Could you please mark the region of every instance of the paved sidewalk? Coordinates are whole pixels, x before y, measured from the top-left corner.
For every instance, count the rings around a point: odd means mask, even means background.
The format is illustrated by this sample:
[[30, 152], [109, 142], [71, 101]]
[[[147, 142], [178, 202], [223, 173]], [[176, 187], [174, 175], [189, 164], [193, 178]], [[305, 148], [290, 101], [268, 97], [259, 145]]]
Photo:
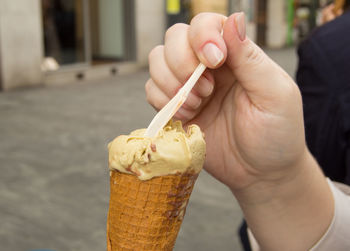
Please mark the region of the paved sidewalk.
[[[0, 242], [1, 250], [20, 251], [38, 249], [50, 249], [59, 251], [106, 250], [105, 228], [109, 196], [109, 186], [107, 162], [107, 145], [115, 136], [128, 133], [134, 129], [146, 127], [155, 113], [145, 100], [144, 84], [149, 75], [145, 70], [132, 75], [120, 76], [97, 83], [79, 83], [57, 87], [42, 87], [27, 89], [22, 89], [0, 94], [0, 166], [1, 170], [0, 181]], [[194, 250], [208, 251], [213, 250], [241, 250], [236, 232], [242, 216], [240, 209], [229, 190], [206, 173], [202, 172], [195, 187], [175, 249], [179, 251]], [[292, 49], [280, 51], [269, 51], [270, 55], [286, 68], [290, 74], [294, 74], [295, 55]]]

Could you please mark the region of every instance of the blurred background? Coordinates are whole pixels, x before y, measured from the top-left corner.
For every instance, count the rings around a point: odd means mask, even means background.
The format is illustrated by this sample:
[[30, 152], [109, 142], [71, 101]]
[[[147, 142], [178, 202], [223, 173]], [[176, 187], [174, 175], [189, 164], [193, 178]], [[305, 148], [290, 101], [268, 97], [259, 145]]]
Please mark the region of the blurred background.
[[[105, 0], [0, 0], [0, 200], [0, 250], [35, 250], [40, 249], [63, 250], [106, 250], [105, 230], [109, 196], [109, 179], [107, 161], [107, 145], [114, 137], [148, 125], [155, 113], [145, 100], [144, 84], [148, 78], [147, 55], [153, 47], [162, 43], [166, 29], [176, 22], [188, 23], [195, 14], [205, 11], [217, 12], [227, 15], [236, 11], [245, 11], [248, 36], [259, 45], [294, 78], [296, 63], [295, 46], [306, 37], [319, 22], [320, 7], [328, 1], [307, 0]], [[193, 193], [175, 250], [241, 250], [237, 233], [237, 229], [242, 217], [239, 207], [228, 189], [202, 171]]]

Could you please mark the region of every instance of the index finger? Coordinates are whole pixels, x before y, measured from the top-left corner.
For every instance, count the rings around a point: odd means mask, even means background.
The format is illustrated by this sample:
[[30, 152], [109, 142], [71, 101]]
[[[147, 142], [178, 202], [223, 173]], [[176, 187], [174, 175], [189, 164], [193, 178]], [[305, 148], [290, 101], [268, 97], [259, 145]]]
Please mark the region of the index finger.
[[223, 25], [227, 18], [226, 16], [214, 13], [201, 13], [193, 18], [190, 25], [188, 33], [189, 41], [192, 48], [199, 59], [203, 64], [210, 68], [217, 68], [221, 66], [225, 60], [227, 55], [227, 49], [224, 40], [222, 36]]

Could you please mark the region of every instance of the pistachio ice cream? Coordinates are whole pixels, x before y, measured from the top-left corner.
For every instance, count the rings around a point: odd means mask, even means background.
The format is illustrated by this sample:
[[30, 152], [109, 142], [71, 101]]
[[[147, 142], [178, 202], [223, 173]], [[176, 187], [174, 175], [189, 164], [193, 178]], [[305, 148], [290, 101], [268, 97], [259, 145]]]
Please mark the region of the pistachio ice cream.
[[109, 145], [110, 193], [110, 197], [107, 224], [107, 251], [127, 250], [154, 251], [172, 251], [185, 214], [187, 204], [196, 180], [204, 162], [206, 147], [203, 134], [198, 126], [194, 125], [189, 126], [186, 133], [182, 127], [181, 122], [174, 122], [170, 121], [154, 138], [144, 137], [146, 129], [135, 130], [129, 135], [122, 135], [113, 140]]
[[109, 144], [109, 166], [110, 170], [117, 170], [123, 173], [135, 174], [140, 180], [147, 180], [154, 177], [172, 174], [180, 174], [189, 171], [197, 173], [202, 169], [205, 157], [205, 143], [203, 134], [197, 125], [190, 125], [185, 133], [179, 120], [175, 122], [171, 122], [160, 131], [157, 137], [153, 138], [144, 137], [146, 129], [141, 129], [133, 131], [130, 135], [120, 135]]

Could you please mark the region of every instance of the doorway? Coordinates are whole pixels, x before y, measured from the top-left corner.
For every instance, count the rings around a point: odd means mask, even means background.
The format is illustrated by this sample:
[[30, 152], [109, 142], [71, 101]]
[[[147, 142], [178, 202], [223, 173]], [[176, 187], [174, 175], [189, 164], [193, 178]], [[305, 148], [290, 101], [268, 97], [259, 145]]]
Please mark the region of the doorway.
[[44, 52], [45, 58], [44, 63], [46, 62], [48, 67], [53, 70], [57, 69], [61, 66], [75, 64], [86, 64], [89, 58], [87, 47], [88, 47], [86, 37], [87, 31], [84, 25], [86, 22], [86, 15], [84, 15], [86, 4], [86, 0], [42, 0], [43, 36], [44, 34]]
[[93, 65], [135, 60], [136, 56], [134, 5], [134, 0], [42, 0], [42, 9], [44, 44], [44, 70], [52, 70], [79, 65]]
[[134, 13], [134, 1], [126, 0], [90, 0], [89, 4], [90, 14], [90, 24], [92, 64], [101, 64], [113, 62], [129, 61], [135, 59]]

